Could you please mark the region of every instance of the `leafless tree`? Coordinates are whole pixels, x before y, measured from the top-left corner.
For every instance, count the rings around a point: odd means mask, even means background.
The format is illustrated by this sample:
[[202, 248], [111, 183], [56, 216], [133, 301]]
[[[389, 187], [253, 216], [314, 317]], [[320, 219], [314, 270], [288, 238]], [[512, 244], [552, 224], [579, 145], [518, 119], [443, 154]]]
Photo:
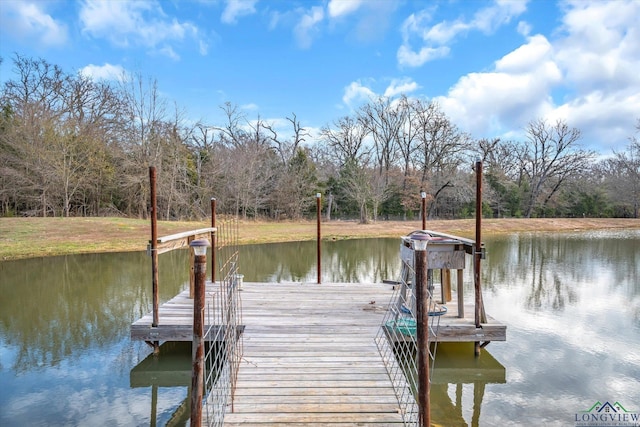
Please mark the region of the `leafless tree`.
[[326, 126], [322, 128], [320, 139], [332, 148], [331, 153], [335, 158], [341, 167], [350, 162], [363, 163], [362, 158], [367, 159], [371, 149], [365, 145], [365, 139], [367, 135], [367, 131], [360, 121], [349, 116], [344, 116], [335, 121], [332, 126]]
[[468, 135], [460, 131], [446, 116], [440, 109], [437, 103], [432, 102], [427, 104], [421, 103], [415, 105], [415, 117], [417, 124], [417, 138], [419, 142], [419, 148], [421, 155], [418, 162], [422, 169], [421, 186], [430, 196], [431, 202], [428, 215], [431, 219], [437, 207], [438, 199], [445, 190], [454, 186], [458, 168], [463, 160], [463, 154], [469, 149], [470, 139]]
[[614, 200], [630, 207], [634, 218], [639, 218], [640, 212], [640, 138], [637, 137], [640, 133], [640, 118], [636, 125], [636, 134], [630, 137], [630, 141], [625, 151], [618, 152], [614, 151], [614, 157], [605, 161], [607, 176], [607, 181], [612, 198]]
[[578, 144], [581, 134], [578, 128], [570, 128], [566, 122], [559, 120], [552, 124], [540, 119], [529, 123], [527, 130], [527, 143], [520, 146], [518, 153], [522, 169], [528, 188], [528, 195], [525, 205], [524, 214], [529, 219], [536, 208], [544, 208], [549, 201], [569, 178], [585, 168], [593, 158], [594, 154], [579, 148]]
[[286, 117], [286, 120], [291, 123], [293, 130], [293, 136], [289, 139], [282, 139], [278, 134], [274, 126], [269, 124], [262, 124], [263, 128], [271, 133], [270, 139], [273, 143], [274, 147], [282, 161], [283, 166], [289, 164], [293, 157], [296, 156], [301, 145], [310, 135], [307, 129], [302, 126], [295, 113], [292, 113], [292, 117]]
[[374, 151], [377, 165], [380, 175], [383, 175], [385, 184], [389, 181], [388, 173], [396, 160], [398, 152], [398, 141], [400, 129], [404, 125], [405, 117], [405, 111], [401, 108], [388, 97], [379, 97], [363, 106], [359, 113], [359, 121], [366, 128], [374, 143]]

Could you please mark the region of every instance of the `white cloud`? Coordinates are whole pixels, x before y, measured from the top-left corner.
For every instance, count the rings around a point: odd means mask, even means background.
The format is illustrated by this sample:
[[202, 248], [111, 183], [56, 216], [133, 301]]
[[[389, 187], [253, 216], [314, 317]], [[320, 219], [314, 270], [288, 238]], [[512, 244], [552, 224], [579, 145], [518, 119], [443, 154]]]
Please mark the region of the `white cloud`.
[[175, 18], [171, 20], [167, 19], [159, 3], [152, 1], [135, 1], [137, 2], [85, 0], [80, 11], [80, 18], [83, 33], [87, 34], [95, 38], [103, 38], [120, 47], [141, 46], [155, 50], [174, 59], [180, 59], [171, 44], [183, 41], [188, 38], [196, 40], [199, 46], [199, 52], [203, 51], [198, 28], [189, 22], [179, 22]]
[[308, 48], [311, 46], [313, 39], [313, 35], [317, 30], [316, 26], [324, 19], [324, 12], [322, 7], [314, 6], [304, 14], [294, 29], [294, 34], [296, 38], [298, 45], [303, 48]]
[[125, 70], [122, 66], [106, 63], [101, 66], [90, 64], [84, 67], [80, 70], [80, 74], [86, 77], [90, 78], [94, 80], [121, 80], [126, 79], [126, 74]]
[[[453, 43], [458, 36], [474, 30], [489, 34], [501, 26], [509, 23], [511, 19], [523, 13], [526, 9], [526, 1], [496, 0], [494, 4], [476, 12], [471, 20], [458, 19], [452, 22], [443, 21], [431, 26], [430, 24], [433, 18], [433, 9], [422, 10], [416, 14], [412, 14], [402, 23], [401, 30], [403, 42], [399, 48], [397, 54], [399, 64], [414, 67], [418, 67], [431, 60], [448, 55], [450, 47], [446, 45]], [[415, 44], [423, 45], [417, 49], [411, 46]]]
[[327, 7], [329, 16], [332, 18], [335, 18], [348, 15], [358, 10], [363, 3], [363, 0], [330, 0]]
[[411, 93], [418, 89], [420, 86], [414, 81], [408, 78], [403, 79], [393, 79], [390, 84], [386, 89], [384, 93], [384, 97], [394, 97], [398, 95]]
[[530, 35], [532, 28], [530, 24], [524, 21], [520, 21], [518, 24], [517, 29], [518, 33], [526, 37]]
[[447, 94], [436, 99], [456, 124], [476, 137], [493, 136], [515, 136], [514, 130], [523, 129], [532, 119], [543, 118], [553, 121], [563, 119], [571, 126], [582, 130], [584, 145], [589, 148], [600, 147], [620, 148], [625, 145], [640, 114], [640, 42], [640, 30], [636, 22], [640, 13], [640, 3], [632, 0], [613, 2], [588, 2], [578, 1], [566, 4], [562, 28], [554, 30], [555, 39], [550, 40], [540, 34], [529, 37], [526, 43], [496, 61], [493, 70], [468, 74], [460, 78]]
[[614, 148], [622, 148], [633, 131], [635, 122], [640, 116], [640, 33], [638, 22], [640, 15], [640, 3], [632, 0], [612, 2], [591, 2], [573, 1], [566, 4], [562, 29], [564, 37], [556, 43], [556, 60], [566, 75], [565, 86], [572, 88], [573, 96], [556, 107], [548, 116], [564, 118], [572, 125], [581, 129], [587, 143], [595, 143]]
[[235, 24], [239, 17], [243, 16], [250, 15], [256, 12], [255, 5], [258, 0], [226, 0], [226, 6], [221, 16], [221, 22], [229, 24]]
[[0, 25], [2, 32], [6, 32], [23, 39], [35, 39], [44, 46], [62, 46], [67, 42], [68, 38], [67, 28], [65, 24], [57, 21], [43, 10], [43, 6], [47, 3], [37, 2], [27, 2], [5, 1], [0, 8]]
[[448, 47], [442, 46], [435, 48], [426, 46], [421, 48], [419, 52], [414, 52], [410, 47], [403, 45], [398, 49], [397, 56], [398, 61], [401, 65], [405, 65], [413, 67], [418, 67], [431, 60], [447, 56], [451, 50]]
[[363, 85], [359, 82], [353, 82], [345, 88], [344, 94], [342, 99], [344, 104], [345, 104], [352, 109], [356, 109], [360, 104], [365, 103], [376, 97], [376, 94], [369, 88]]
[[200, 40], [198, 44], [199, 46], [199, 51], [200, 55], [205, 56], [207, 55], [209, 46], [208, 45], [204, 40]]
[[526, 4], [528, 0], [496, 0], [494, 5], [480, 10], [475, 14], [473, 19], [470, 24], [469, 27], [473, 29], [477, 29], [485, 33], [491, 33], [501, 26], [510, 22], [512, 18], [520, 15], [526, 11]]
[[638, 87], [640, 82], [640, 27], [637, 22], [640, 17], [640, 3], [634, 0], [623, 2], [574, 2], [563, 19], [563, 29], [566, 33], [566, 37], [558, 42], [558, 61], [566, 71], [568, 79], [583, 93], [597, 88], [603, 88], [609, 90], [617, 90], [632, 86]]
[[538, 64], [551, 56], [552, 51], [552, 47], [548, 40], [543, 35], [535, 35], [529, 39], [528, 43], [519, 47], [494, 63], [496, 70], [503, 72], [516, 74], [517, 73], [525, 73], [535, 68]]
[[553, 101], [550, 95], [552, 88], [561, 82], [562, 73], [552, 58], [553, 50], [550, 43], [542, 36], [534, 36], [525, 44], [497, 61], [493, 72], [472, 73], [462, 77], [449, 91], [447, 95], [436, 99], [449, 116], [465, 130], [480, 136], [501, 134], [504, 128], [523, 128], [528, 121], [540, 117], [553, 109]]
[[248, 103], [250, 104], [245, 104], [240, 106], [241, 109], [247, 111], [257, 111], [259, 110], [259, 106], [257, 104], [253, 103]]

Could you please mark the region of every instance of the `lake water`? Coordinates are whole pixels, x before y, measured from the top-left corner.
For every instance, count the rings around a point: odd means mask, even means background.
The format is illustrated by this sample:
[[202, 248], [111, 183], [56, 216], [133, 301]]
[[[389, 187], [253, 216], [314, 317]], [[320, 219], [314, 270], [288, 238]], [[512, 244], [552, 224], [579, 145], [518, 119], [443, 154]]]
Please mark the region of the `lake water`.
[[[432, 390], [432, 421], [447, 426], [522, 426], [576, 426], [597, 412], [593, 405], [611, 403], [614, 415], [638, 416], [640, 409], [640, 231], [627, 231], [557, 234], [522, 234], [486, 240], [488, 255], [482, 268], [486, 312], [507, 325], [507, 341], [491, 343], [477, 360], [469, 348], [440, 345]], [[0, 426], [115, 426], [186, 425], [189, 412], [186, 406], [190, 345], [164, 346], [159, 361], [153, 358], [147, 345], [129, 340], [129, 324], [151, 309], [150, 259], [143, 252], [137, 253], [70, 256], [0, 262]], [[350, 282], [398, 279], [400, 267], [398, 256], [399, 238], [323, 242], [323, 281]], [[246, 281], [316, 281], [315, 242], [241, 246], [241, 269]], [[186, 286], [189, 265], [186, 250], [160, 255], [160, 300], [168, 300]], [[470, 277], [464, 290], [471, 302], [473, 293]]]

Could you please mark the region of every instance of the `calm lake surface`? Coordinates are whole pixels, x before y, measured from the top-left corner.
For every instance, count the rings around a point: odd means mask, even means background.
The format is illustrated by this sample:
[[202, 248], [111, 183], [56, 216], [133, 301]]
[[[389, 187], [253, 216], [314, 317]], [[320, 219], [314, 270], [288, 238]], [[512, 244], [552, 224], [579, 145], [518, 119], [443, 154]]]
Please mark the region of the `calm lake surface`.
[[[440, 345], [432, 389], [432, 421], [447, 426], [557, 426], [573, 426], [598, 402], [617, 402], [630, 413], [640, 413], [640, 231], [627, 231], [557, 234], [522, 234], [486, 240], [488, 256], [482, 272], [486, 312], [507, 325], [507, 341], [491, 343], [477, 360], [470, 348]], [[129, 324], [151, 309], [150, 258], [141, 253], [69, 256], [0, 262], [0, 426], [135, 426], [188, 424], [189, 410], [186, 406], [190, 344], [164, 346], [160, 360], [154, 360], [147, 345], [129, 340]], [[399, 278], [399, 239], [371, 239], [323, 243], [323, 282], [353, 282]], [[241, 246], [241, 269], [246, 281], [316, 281], [315, 242]], [[188, 260], [186, 250], [160, 255], [160, 289], [163, 302], [187, 286]], [[472, 301], [473, 289], [469, 273], [465, 292]]]

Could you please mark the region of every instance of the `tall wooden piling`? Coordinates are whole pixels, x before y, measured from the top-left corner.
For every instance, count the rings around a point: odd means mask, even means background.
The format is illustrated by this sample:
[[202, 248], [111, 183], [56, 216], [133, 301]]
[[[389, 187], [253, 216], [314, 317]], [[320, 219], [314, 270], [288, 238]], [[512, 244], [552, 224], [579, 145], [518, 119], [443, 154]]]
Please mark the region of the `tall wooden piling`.
[[416, 248], [414, 252], [416, 303], [417, 303], [416, 312], [416, 332], [418, 364], [418, 391], [419, 427], [430, 427], [430, 384], [429, 365], [430, 361], [429, 352], [429, 319], [428, 270], [427, 251], [424, 249], [419, 250]]
[[195, 277], [195, 287], [193, 311], [193, 330], [192, 353], [192, 383], [191, 406], [191, 427], [200, 427], [202, 422], [202, 412], [203, 382], [204, 374], [203, 370], [204, 364], [204, 312], [205, 292], [206, 270], [206, 255], [195, 255], [194, 267]]
[[426, 230], [426, 193], [425, 191], [421, 191], [420, 196], [421, 194], [421, 214], [422, 226], [422, 230]]
[[[475, 237], [474, 260], [474, 277], [475, 299], [475, 324], [476, 328], [481, 328], [481, 323], [486, 322], [486, 316], [484, 313], [481, 288], [481, 269], [482, 247], [482, 235], [481, 231], [482, 221], [482, 183], [483, 163], [479, 158], [475, 163], [476, 181], [476, 222]], [[480, 342], [475, 341], [475, 352], [476, 356], [480, 354], [481, 349]]]
[[[211, 255], [211, 282], [215, 284], [216, 278], [216, 264], [217, 260], [216, 255], [216, 239], [217, 233], [214, 231], [210, 231]], [[214, 228], [216, 227], [216, 199], [211, 197], [211, 227]]]
[[322, 257], [321, 248], [321, 193], [316, 193], [316, 205], [317, 227], [317, 283], [321, 285], [321, 255]]
[[[156, 168], [152, 165], [149, 169], [150, 185], [150, 200], [151, 228], [151, 236], [150, 249], [152, 260], [152, 307], [153, 319], [152, 326], [157, 327], [159, 323], [159, 317], [158, 313], [159, 309], [158, 272], [158, 261], [157, 240], [158, 236], [157, 231], [157, 207], [156, 184]], [[153, 341], [154, 354], [159, 352], [159, 341]]]

